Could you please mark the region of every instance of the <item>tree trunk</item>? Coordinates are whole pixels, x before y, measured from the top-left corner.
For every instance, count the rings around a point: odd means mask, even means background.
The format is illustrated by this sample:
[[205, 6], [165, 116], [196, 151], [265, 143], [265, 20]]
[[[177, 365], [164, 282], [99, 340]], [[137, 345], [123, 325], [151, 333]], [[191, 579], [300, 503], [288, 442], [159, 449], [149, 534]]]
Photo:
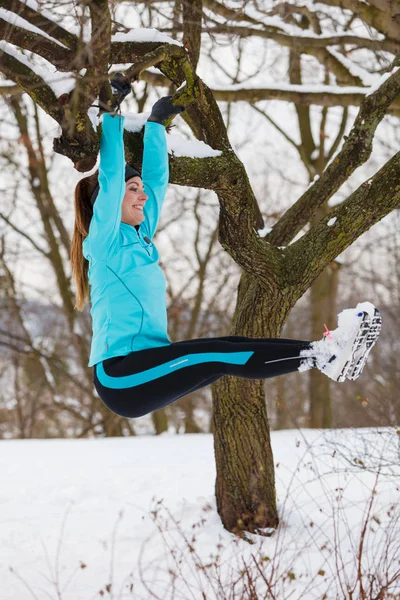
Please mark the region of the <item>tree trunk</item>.
[[189, 395], [185, 398], [185, 402], [181, 405], [184, 412], [185, 433], [189, 434], [192, 433], [201, 433], [201, 428], [197, 424], [194, 417], [194, 409], [196, 405], [195, 399], [197, 394], [195, 393]]
[[[330, 428], [332, 421], [330, 385], [330, 379], [324, 375], [317, 369], [312, 369], [309, 374], [310, 417], [310, 424], [312, 428]], [[331, 317], [327, 309], [329, 302], [330, 278], [331, 278], [330, 269], [326, 269], [317, 279], [311, 287], [311, 323], [312, 339], [315, 340], [321, 339], [323, 332], [321, 328], [321, 323], [327, 323], [331, 322]]]
[[260, 380], [249, 380], [226, 376], [212, 384], [216, 398], [213, 412], [214, 432], [214, 446], [217, 469], [216, 488], [217, 509], [225, 528], [239, 535], [244, 530], [254, 533], [262, 533], [262, 529], [271, 527], [276, 528], [279, 522], [276, 507], [274, 467], [272, 450], [270, 442], [270, 433], [264, 397], [264, 382]]
[[[264, 528], [277, 528], [279, 521], [276, 506], [274, 467], [264, 390], [264, 380], [251, 380], [229, 376], [225, 376], [212, 384], [213, 398], [213, 426], [217, 476], [216, 481], [217, 509], [225, 528], [239, 535], [243, 535], [243, 530], [262, 534]], [[279, 337], [283, 325], [292, 306], [289, 295], [271, 298], [248, 273], [243, 272], [239, 286], [238, 297], [231, 335], [242, 335], [250, 337]]]
[[[329, 328], [335, 328], [336, 318], [336, 306], [338, 283], [338, 263], [332, 263], [329, 267], [324, 270], [314, 282], [311, 287], [311, 336], [312, 340], [322, 339], [323, 331], [320, 324], [326, 323]], [[309, 375], [310, 417], [310, 424], [312, 428], [332, 428], [332, 416], [331, 393], [330, 379], [324, 375], [317, 369], [312, 369]], [[324, 206], [318, 212], [314, 220], [315, 221], [319, 220], [328, 213], [328, 208]]]
[[106, 437], [123, 437], [123, 418], [109, 410], [99, 399], [99, 411], [102, 415], [103, 419], [102, 423], [104, 435]]
[[287, 406], [285, 400], [285, 379], [282, 377], [278, 377], [276, 380], [276, 410], [275, 408], [276, 416], [276, 429], [279, 430], [284, 429], [288, 427], [287, 410]]
[[159, 435], [164, 432], [168, 431], [168, 421], [164, 407], [158, 410], [151, 413], [153, 424], [155, 428], [156, 434]]

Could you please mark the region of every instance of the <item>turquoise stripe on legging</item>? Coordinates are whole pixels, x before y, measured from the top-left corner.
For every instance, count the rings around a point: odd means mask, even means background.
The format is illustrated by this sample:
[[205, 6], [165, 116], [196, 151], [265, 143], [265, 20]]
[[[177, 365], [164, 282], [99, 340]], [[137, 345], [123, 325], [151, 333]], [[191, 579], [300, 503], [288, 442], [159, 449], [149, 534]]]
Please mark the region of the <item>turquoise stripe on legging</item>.
[[204, 353], [188, 354], [144, 371], [125, 376], [117, 377], [109, 376], [104, 370], [102, 361], [96, 365], [96, 372], [99, 382], [105, 387], [115, 389], [121, 389], [135, 386], [146, 383], [180, 369], [185, 367], [207, 362], [221, 362], [231, 364], [243, 365], [254, 353], [252, 350], [247, 352], [236, 352], [226, 353], [218, 352]]

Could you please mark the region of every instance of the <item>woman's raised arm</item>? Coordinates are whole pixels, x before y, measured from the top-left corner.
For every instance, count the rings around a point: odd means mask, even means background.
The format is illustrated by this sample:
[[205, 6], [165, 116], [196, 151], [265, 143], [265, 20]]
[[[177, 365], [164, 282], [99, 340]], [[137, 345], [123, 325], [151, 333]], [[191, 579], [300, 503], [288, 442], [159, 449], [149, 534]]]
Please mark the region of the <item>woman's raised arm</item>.
[[149, 196], [144, 207], [144, 214], [149, 237], [153, 238], [155, 232], [157, 227], [169, 180], [169, 168], [165, 129], [163, 125], [155, 122], [147, 122], [145, 126], [144, 145], [142, 168], [142, 177], [145, 193]]
[[148, 196], [144, 209], [144, 213], [149, 234], [151, 239], [153, 237], [157, 227], [169, 180], [169, 169], [167, 148], [165, 128], [163, 124], [170, 116], [178, 114], [186, 109], [182, 106], [177, 106], [172, 104], [171, 100], [172, 96], [167, 96], [158, 100], [154, 105], [150, 116], [145, 126], [143, 159], [142, 164], [142, 178], [145, 191]]
[[125, 158], [123, 137], [124, 129], [124, 117], [107, 113], [104, 113], [103, 118], [100, 146], [99, 191], [93, 207], [93, 215], [89, 229], [90, 247], [92, 256], [98, 258], [106, 258], [113, 243], [117, 238], [122, 216], [122, 202], [125, 192]]

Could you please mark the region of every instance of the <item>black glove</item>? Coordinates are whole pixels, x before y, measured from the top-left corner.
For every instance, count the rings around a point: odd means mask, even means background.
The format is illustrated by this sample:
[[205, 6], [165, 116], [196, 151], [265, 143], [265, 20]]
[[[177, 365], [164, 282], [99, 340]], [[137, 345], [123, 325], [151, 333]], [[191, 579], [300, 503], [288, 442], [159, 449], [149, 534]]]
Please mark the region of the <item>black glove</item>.
[[174, 105], [171, 102], [172, 96], [168, 96], [161, 98], [156, 102], [152, 108], [151, 114], [147, 121], [162, 123], [170, 117], [170, 116], [178, 114], [184, 111], [186, 109], [182, 106]]
[[118, 106], [118, 108], [120, 104], [129, 93], [131, 93], [131, 85], [123, 74], [119, 72], [114, 74], [113, 79], [110, 79], [110, 83], [112, 90], [112, 92]]

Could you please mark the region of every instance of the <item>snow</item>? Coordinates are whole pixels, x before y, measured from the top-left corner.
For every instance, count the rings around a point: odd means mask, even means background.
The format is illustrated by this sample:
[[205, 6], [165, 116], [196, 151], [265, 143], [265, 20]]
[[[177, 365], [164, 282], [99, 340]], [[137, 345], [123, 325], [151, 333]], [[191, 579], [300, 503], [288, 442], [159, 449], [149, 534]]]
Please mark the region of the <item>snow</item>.
[[241, 84], [236, 84], [223, 86], [213, 85], [212, 88], [215, 91], [232, 91], [230, 92], [245, 90], [259, 89], [283, 91], [284, 92], [309, 93], [326, 93], [339, 95], [348, 94], [358, 94], [364, 96], [367, 91], [369, 92], [369, 88], [365, 88], [357, 86], [343, 86], [319, 84], [301, 84], [277, 83], [270, 81], [272, 82], [266, 82], [260, 89], [260, 85], [252, 86]]
[[317, 182], [320, 178], [320, 175], [316, 174], [312, 180], [309, 183], [305, 191], [306, 191], [311, 188], [313, 184]]
[[178, 45], [183, 47], [183, 44], [180, 42], [155, 29], [149, 28], [145, 29], [139, 28], [141, 29], [133, 29], [127, 32], [119, 32], [112, 35], [111, 40], [113, 42], [162, 42], [166, 44]]
[[[160, 42], [182, 46], [182, 43], [153, 28], [140, 28], [138, 29], [133, 29], [127, 32], [119, 32], [114, 34], [110, 39], [114, 42]], [[24, 0], [22, 2], [51, 21], [57, 22], [52, 13], [44, 9], [34, 0]], [[88, 27], [83, 27], [83, 40], [87, 43], [90, 39], [90, 31]], [[71, 25], [68, 28], [69, 32], [79, 37], [80, 33], [78, 27]], [[23, 25], [24, 28], [31, 29], [26, 24]], [[46, 35], [40, 30], [39, 30], [42, 35]]]
[[[398, 436], [395, 429], [297, 430], [271, 432], [276, 476], [277, 501], [281, 525], [270, 537], [250, 535], [253, 545], [236, 538], [222, 527], [214, 498], [215, 468], [212, 436], [208, 434], [146, 436], [100, 439], [0, 440], [0, 466], [4, 483], [1, 490], [0, 593], [2, 600], [57, 598], [61, 600], [89, 600], [104, 596], [122, 599], [146, 600], [152, 596], [141, 580], [159, 597], [185, 599], [232, 597], [232, 571], [243, 568], [243, 561], [254, 566], [252, 555], [265, 558], [260, 562], [278, 598], [332, 600], [345, 576], [354, 582], [359, 538], [369, 502], [373, 502], [370, 525], [366, 528], [362, 570], [385, 578], [384, 565], [391, 573], [399, 567], [395, 560], [399, 543]], [[217, 554], [219, 558], [221, 578], [227, 595], [217, 595], [210, 586], [216, 569], [196, 569], [194, 565], [212, 563]], [[259, 576], [257, 586], [262, 598], [266, 590], [265, 583]], [[172, 577], [169, 568], [179, 573], [172, 596]], [[338, 572], [336, 568], [338, 557], [344, 564]], [[111, 596], [105, 589], [111, 583]]]
[[[183, 156], [188, 157], [195, 158], [216, 157], [222, 155], [222, 151], [216, 150], [212, 148], [208, 145], [201, 141], [194, 139], [189, 140], [178, 134], [167, 134], [167, 145], [168, 153], [179, 157]], [[124, 130], [135, 133], [141, 131], [150, 115], [150, 112], [142, 113], [133, 113], [121, 111], [121, 115], [125, 117]], [[98, 109], [93, 107], [88, 110], [88, 115], [95, 130], [103, 117], [97, 118]]]
[[[182, 90], [187, 83], [185, 79], [182, 83], [177, 89], [175, 93]], [[151, 70], [149, 69], [148, 69], [149, 71]]]
[[[332, 31], [323, 32], [319, 35], [310, 29], [303, 29], [295, 24], [284, 22], [282, 18], [278, 15], [276, 15], [263, 20], [263, 25], [277, 28], [279, 33], [283, 33], [291, 37], [301, 37], [313, 39], [319, 39], [323, 40], [333, 38], [339, 38], [341, 45], [348, 43], [349, 44], [354, 45], [354, 41], [349, 42], [355, 36], [361, 39], [363, 38], [370, 39], [372, 35], [365, 31], [363, 32], [358, 28], [348, 33], [344, 33]], [[310, 0], [309, 8], [312, 13], [315, 14], [319, 11], [326, 12], [328, 8], [323, 4], [317, 4], [314, 0]], [[384, 34], [374, 32], [374, 39], [379, 40], [384, 40]], [[303, 0], [301, 3], [302, 7], [308, 6]], [[249, 23], [244, 23], [244, 26], [248, 27]], [[253, 28], [257, 31], [256, 27]]]
[[366, 96], [368, 96], [375, 92], [385, 81], [399, 69], [399, 67], [395, 67], [389, 72], [384, 73], [380, 78], [379, 78], [375, 84], [371, 86], [371, 87], [366, 94]]
[[329, 53], [345, 67], [349, 72], [352, 76], [357, 77], [361, 80], [364, 86], [374, 85], [374, 82], [376, 82], [376, 74], [372, 74], [355, 63], [336, 50], [330, 48]]
[[[98, 126], [101, 121], [101, 119], [97, 116], [99, 111], [98, 107], [93, 106], [88, 109], [87, 113], [93, 128], [96, 132]], [[95, 102], [96, 105], [98, 102], [98, 97]]]
[[[76, 86], [76, 79], [74, 74], [70, 73], [60, 73], [54, 70], [52, 65], [49, 69], [41, 65], [46, 64], [51, 65], [44, 58], [38, 57], [32, 53], [24, 49], [24, 54], [13, 45], [3, 40], [0, 40], [0, 52], [1, 50], [15, 58], [30, 69], [37, 75], [42, 78], [53, 91], [57, 98], [64, 93], [68, 93]], [[53, 71], [50, 70], [51, 67]]]
[[25, 5], [35, 11], [39, 13], [44, 17], [50, 21], [54, 22], [58, 25], [60, 24], [56, 22], [58, 20], [54, 18], [54, 14], [46, 9], [43, 8], [41, 4], [40, 4], [35, 0], [21, 0], [21, 3]]
[[[338, 314], [338, 327], [330, 331], [328, 335], [321, 340], [312, 342], [309, 349], [301, 351], [301, 356], [306, 358], [299, 368], [299, 371], [304, 371], [313, 367], [313, 359], [316, 359], [317, 367], [334, 381], [349, 357], [349, 349], [353, 347], [354, 335], [358, 330], [361, 321], [362, 311], [367, 313], [372, 320], [374, 316], [375, 306], [371, 303], [366, 301], [358, 303], [355, 308], [345, 309]], [[336, 355], [337, 359], [330, 361], [333, 355]]]
[[333, 226], [336, 222], [337, 221], [337, 217], [334, 217], [332, 218], [328, 221], [327, 226], [329, 227]]
[[[51, 64], [45, 59], [25, 49], [23, 54], [20, 49], [10, 43], [1, 40], [0, 43], [0, 49], [14, 57], [41, 77], [53, 91], [57, 97], [72, 91], [76, 84], [76, 76], [72, 73], [65, 73], [57, 72]], [[182, 46], [182, 43], [153, 28], [140, 28], [130, 30], [126, 32], [120, 32], [111, 36], [111, 42], [161, 42], [167, 44]], [[20, 27], [27, 30], [41, 35], [57, 44], [63, 48], [68, 49], [66, 46], [48, 34], [12, 12], [0, 7], [0, 18], [3, 18], [6, 22]], [[35, 0], [25, 0], [25, 4], [41, 14], [51, 21], [56, 22], [53, 15], [39, 6]], [[82, 32], [84, 41], [89, 42], [91, 38], [89, 29], [85, 26]], [[70, 33], [80, 38], [80, 32], [76, 26], [71, 25], [69, 28]]]
[[184, 156], [194, 158], [216, 157], [222, 155], [222, 151], [216, 150], [200, 140], [186, 140], [183, 136], [176, 134], [169, 134], [167, 137], [167, 142], [168, 152], [176, 156]]
[[272, 231], [272, 227], [265, 226], [261, 229], [257, 230], [259, 237], [264, 237]]
[[33, 25], [21, 17], [12, 12], [7, 10], [3, 8], [0, 8], [0, 18], [4, 19], [6, 22], [19, 27], [26, 30], [40, 35], [50, 40], [63, 48], [68, 49], [65, 45], [55, 38], [52, 37], [42, 30]]

